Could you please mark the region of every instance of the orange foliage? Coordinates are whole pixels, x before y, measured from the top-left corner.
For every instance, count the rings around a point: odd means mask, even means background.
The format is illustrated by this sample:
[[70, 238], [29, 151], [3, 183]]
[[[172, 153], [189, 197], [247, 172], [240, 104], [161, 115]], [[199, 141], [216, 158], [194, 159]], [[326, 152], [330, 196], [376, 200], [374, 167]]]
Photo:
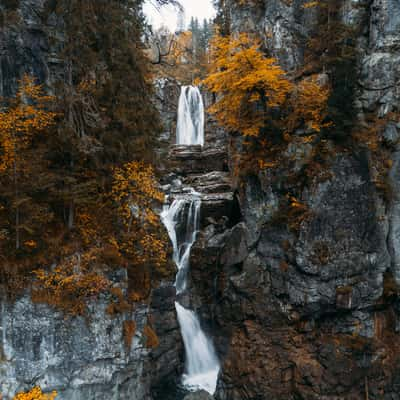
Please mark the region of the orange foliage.
[[112, 189], [112, 195], [114, 200], [118, 203], [120, 212], [128, 229], [133, 218], [141, 219], [144, 222], [151, 224], [157, 224], [158, 218], [152, 210], [152, 205], [154, 201], [162, 202], [164, 197], [163, 193], [157, 189], [157, 182], [152, 165], [146, 165], [144, 162], [134, 161], [124, 165], [124, 167], [115, 169], [114, 174], [114, 181]]
[[304, 124], [311, 131], [319, 132], [324, 128], [331, 126], [331, 122], [325, 122], [327, 115], [327, 105], [330, 92], [328, 87], [324, 87], [320, 85], [315, 77], [311, 77], [311, 78], [303, 80], [294, 87], [289, 101], [290, 107], [290, 111], [285, 122], [287, 132], [292, 132], [297, 128]]
[[245, 34], [241, 34], [236, 38], [216, 36], [212, 43], [212, 61], [210, 73], [203, 82], [209, 90], [219, 96], [215, 104], [210, 107], [210, 111], [215, 114], [220, 123], [231, 131], [237, 131], [246, 136], [258, 137], [260, 130], [268, 125], [268, 121], [272, 120], [271, 110], [278, 107], [289, 117], [282, 119], [285, 131], [290, 133], [303, 125], [309, 129], [317, 132], [330, 125], [324, 122], [327, 114], [327, 102], [329, 94], [329, 89], [320, 85], [315, 78], [302, 80], [298, 85], [294, 84], [285, 76], [285, 72], [278, 66], [276, 58], [266, 57], [261, 50], [261, 43]]
[[113, 297], [112, 301], [110, 303], [107, 307], [106, 312], [110, 315], [112, 316], [121, 313], [130, 311], [132, 308], [131, 304], [127, 301], [121, 288], [118, 287], [114, 287], [110, 289], [110, 293]]
[[133, 338], [136, 332], [136, 325], [135, 321], [129, 320], [125, 320], [123, 323], [123, 332], [125, 345], [127, 350], [129, 351], [131, 347], [132, 341]]
[[167, 260], [166, 247], [166, 242], [162, 232], [159, 216], [153, 210], [155, 203], [163, 202], [164, 194], [157, 189], [157, 183], [152, 166], [146, 164], [142, 162], [135, 161], [128, 163], [122, 168], [115, 169], [114, 174], [114, 181], [112, 189], [112, 196], [118, 207], [119, 212], [126, 229], [123, 239], [119, 245], [120, 249], [132, 259], [137, 264], [152, 264], [157, 266], [161, 266], [165, 264]]
[[19, 393], [12, 399], [15, 400], [54, 400], [57, 396], [57, 392], [55, 391], [49, 394], [45, 394], [41, 392], [43, 391], [38, 387], [34, 387], [31, 391], [23, 393]]
[[261, 128], [265, 126], [268, 116], [267, 109], [283, 105], [292, 87], [291, 83], [285, 76], [285, 72], [278, 66], [276, 58], [267, 58], [260, 50], [261, 43], [245, 34], [241, 34], [236, 38], [217, 36], [212, 40], [212, 61], [210, 74], [203, 82], [211, 92], [221, 95], [209, 110], [214, 113], [221, 124], [230, 130], [240, 132], [245, 136], [257, 136]]
[[44, 95], [41, 85], [36, 85], [33, 78], [26, 75], [19, 82], [19, 88], [15, 98], [10, 101], [8, 106], [0, 110], [0, 172], [4, 172], [15, 163], [20, 151], [29, 145], [34, 134], [44, 130], [53, 124], [56, 114], [47, 110], [49, 103], [54, 100], [53, 97]]
[[101, 293], [106, 291], [109, 287], [110, 283], [104, 276], [99, 274], [91, 264], [96, 260], [96, 255], [91, 252], [87, 252], [80, 256], [72, 257], [49, 272], [42, 269], [34, 271], [36, 278], [32, 295], [32, 299], [37, 302], [45, 302], [56, 307], [68, 312], [73, 315], [81, 315], [85, 312], [87, 299], [95, 298]]

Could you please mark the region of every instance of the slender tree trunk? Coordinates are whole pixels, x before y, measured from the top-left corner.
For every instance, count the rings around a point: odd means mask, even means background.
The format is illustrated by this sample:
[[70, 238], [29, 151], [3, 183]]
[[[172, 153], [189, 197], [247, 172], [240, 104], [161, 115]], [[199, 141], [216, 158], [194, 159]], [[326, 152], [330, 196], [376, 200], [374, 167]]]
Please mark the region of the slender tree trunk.
[[72, 229], [74, 225], [74, 203], [72, 199], [69, 204], [68, 213], [68, 229]]
[[14, 159], [13, 164], [14, 186], [15, 208], [15, 225], [16, 239], [15, 244], [16, 250], [20, 249], [20, 228], [19, 230], [20, 222], [19, 197], [18, 179], [17, 160], [17, 150], [16, 139], [14, 136]]
[[[75, 206], [72, 192], [72, 188], [70, 186], [70, 189], [69, 187], [71, 199], [69, 200], [68, 215], [68, 229], [71, 230], [74, 226], [74, 222]], [[70, 164], [71, 171], [73, 171], [74, 167], [74, 161], [75, 160], [71, 159]]]

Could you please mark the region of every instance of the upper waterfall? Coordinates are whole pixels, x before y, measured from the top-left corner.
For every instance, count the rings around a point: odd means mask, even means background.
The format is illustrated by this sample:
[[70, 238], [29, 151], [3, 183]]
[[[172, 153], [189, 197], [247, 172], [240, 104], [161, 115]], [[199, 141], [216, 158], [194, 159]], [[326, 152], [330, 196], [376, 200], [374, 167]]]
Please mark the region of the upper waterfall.
[[202, 97], [199, 89], [195, 86], [182, 86], [179, 101], [177, 126], [176, 135], [176, 144], [181, 145], [204, 145], [204, 107]]

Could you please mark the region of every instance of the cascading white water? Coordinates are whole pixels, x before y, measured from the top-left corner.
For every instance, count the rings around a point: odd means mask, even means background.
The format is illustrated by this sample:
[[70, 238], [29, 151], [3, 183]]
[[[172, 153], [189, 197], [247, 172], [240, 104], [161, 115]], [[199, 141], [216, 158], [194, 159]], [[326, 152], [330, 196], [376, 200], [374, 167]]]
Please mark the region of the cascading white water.
[[[164, 209], [161, 217], [171, 239], [173, 246], [173, 258], [178, 270], [175, 283], [177, 294], [181, 293], [186, 290], [187, 282], [186, 278], [189, 265], [189, 260], [191, 248], [195, 241], [198, 228], [200, 208], [201, 203], [199, 198], [194, 198], [192, 201], [188, 202], [183, 199], [179, 199], [174, 201], [169, 208]], [[180, 225], [186, 220], [186, 226], [180, 227], [180, 231], [179, 246], [178, 243], [178, 234], [177, 236], [178, 225]]]
[[202, 97], [198, 87], [194, 86], [182, 86], [179, 100], [177, 128], [176, 133], [176, 144], [181, 145], [204, 145], [204, 107]]
[[[206, 335], [201, 328], [200, 322], [194, 311], [185, 308], [176, 301], [175, 306], [185, 348], [186, 359], [185, 372], [182, 378], [183, 385], [189, 390], [205, 390], [211, 394], [215, 392], [220, 365], [211, 340]], [[178, 269], [175, 284], [178, 295], [187, 289], [187, 276], [189, 265], [191, 249], [195, 241], [199, 227], [201, 202], [200, 195], [192, 190], [190, 194], [174, 200], [169, 206], [165, 205], [161, 218], [167, 230], [173, 246], [173, 259]], [[204, 144], [204, 110], [202, 98], [198, 88], [191, 86], [183, 86], [179, 102], [177, 133], [177, 144], [188, 145]]]
[[202, 330], [198, 319], [196, 315], [193, 311], [186, 309], [177, 302], [175, 304], [179, 323], [182, 328], [182, 335], [186, 353], [186, 372], [183, 376], [183, 383], [187, 388], [196, 390], [203, 389], [212, 394], [214, 394], [220, 367], [212, 342], [206, 336]]
[[[220, 369], [219, 362], [212, 343], [202, 330], [198, 318], [194, 312], [185, 308], [177, 302], [175, 304], [179, 323], [185, 348], [186, 358], [185, 373], [182, 380], [183, 385], [190, 390], [197, 390], [202, 389], [212, 394], [215, 392], [218, 374]], [[163, 222], [166, 227], [173, 246], [173, 259], [176, 264], [178, 271], [176, 278], [176, 284], [177, 293], [181, 293], [186, 290], [187, 284], [187, 274], [189, 266], [190, 251], [196, 239], [199, 223], [201, 200], [195, 193], [190, 199], [175, 199], [169, 207], [165, 206], [161, 216]]]

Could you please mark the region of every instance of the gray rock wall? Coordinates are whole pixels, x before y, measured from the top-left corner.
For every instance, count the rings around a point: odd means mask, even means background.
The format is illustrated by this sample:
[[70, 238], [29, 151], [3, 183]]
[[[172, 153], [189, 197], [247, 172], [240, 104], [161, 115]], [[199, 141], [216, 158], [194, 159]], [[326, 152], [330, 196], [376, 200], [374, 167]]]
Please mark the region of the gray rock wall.
[[[59, 400], [120, 399], [149, 400], [157, 386], [165, 380], [175, 381], [182, 370], [180, 356], [182, 348], [174, 307], [175, 289], [170, 286], [165, 286], [153, 292], [151, 305], [137, 305], [130, 311], [111, 316], [106, 312], [111, 299], [107, 296], [89, 303], [86, 317], [70, 317], [46, 305], [32, 303], [29, 294], [11, 303], [3, 299], [1, 303], [0, 316], [0, 356], [0, 392], [5, 400], [12, 399], [15, 394], [21, 391], [29, 390], [34, 386], [40, 386], [44, 392], [57, 390]], [[146, 337], [143, 333], [144, 326], [150, 323], [158, 336], [160, 344], [156, 349], [146, 348]], [[124, 331], [124, 322], [133, 322], [136, 327], [131, 343], [127, 343], [127, 338]], [[126, 285], [125, 281], [121, 278], [116, 285]]]
[[0, 29], [0, 96], [6, 97], [14, 94], [17, 88], [17, 80], [27, 73], [36, 77], [50, 89], [57, 76], [62, 73], [62, 67], [57, 54], [58, 50], [50, 39], [52, 35], [62, 36], [61, 22], [56, 15], [50, 15], [45, 19], [43, 13], [45, 0], [19, 0], [17, 10], [6, 8], [4, 4], [0, 4], [0, 11], [3, 19], [7, 20], [7, 24]]
[[[356, 121], [362, 125], [371, 114], [388, 121], [387, 129], [383, 129], [385, 154], [391, 166], [387, 179], [391, 194], [384, 197], [376, 185], [376, 166], [368, 149], [349, 150], [330, 143], [333, 154], [328, 167], [329, 175], [321, 179], [315, 179], [300, 190], [297, 182], [288, 183], [287, 178], [293, 171], [282, 165], [274, 175], [268, 171], [244, 178], [238, 183], [241, 223], [232, 229], [221, 232], [215, 225], [204, 230], [203, 241], [195, 253], [194, 278], [203, 283], [202, 304], [208, 304], [202, 315], [214, 315], [214, 327], [224, 364], [216, 398], [226, 400], [261, 399], [397, 399], [400, 370], [400, 360], [398, 356], [400, 319], [398, 293], [400, 262], [399, 154], [398, 143], [400, 122], [394, 113], [399, 111], [399, 57], [400, 19], [398, 2], [389, 0], [373, 1], [346, 1], [342, 4], [342, 21], [357, 31], [357, 77], [355, 99]], [[299, 69], [303, 62], [304, 48], [317, 15], [315, 9], [303, 9], [304, 1], [273, 0], [241, 3], [233, 0], [226, 2], [232, 21], [232, 32], [256, 32], [264, 37], [264, 44], [288, 71]], [[307, 208], [307, 213], [295, 233], [276, 221], [279, 200], [284, 192], [294, 193]], [[289, 150], [295, 159], [297, 171], [304, 165], [307, 150], [293, 147]], [[240, 140], [233, 139], [232, 156], [240, 151]], [[342, 135], [350, 136], [350, 129]]]

